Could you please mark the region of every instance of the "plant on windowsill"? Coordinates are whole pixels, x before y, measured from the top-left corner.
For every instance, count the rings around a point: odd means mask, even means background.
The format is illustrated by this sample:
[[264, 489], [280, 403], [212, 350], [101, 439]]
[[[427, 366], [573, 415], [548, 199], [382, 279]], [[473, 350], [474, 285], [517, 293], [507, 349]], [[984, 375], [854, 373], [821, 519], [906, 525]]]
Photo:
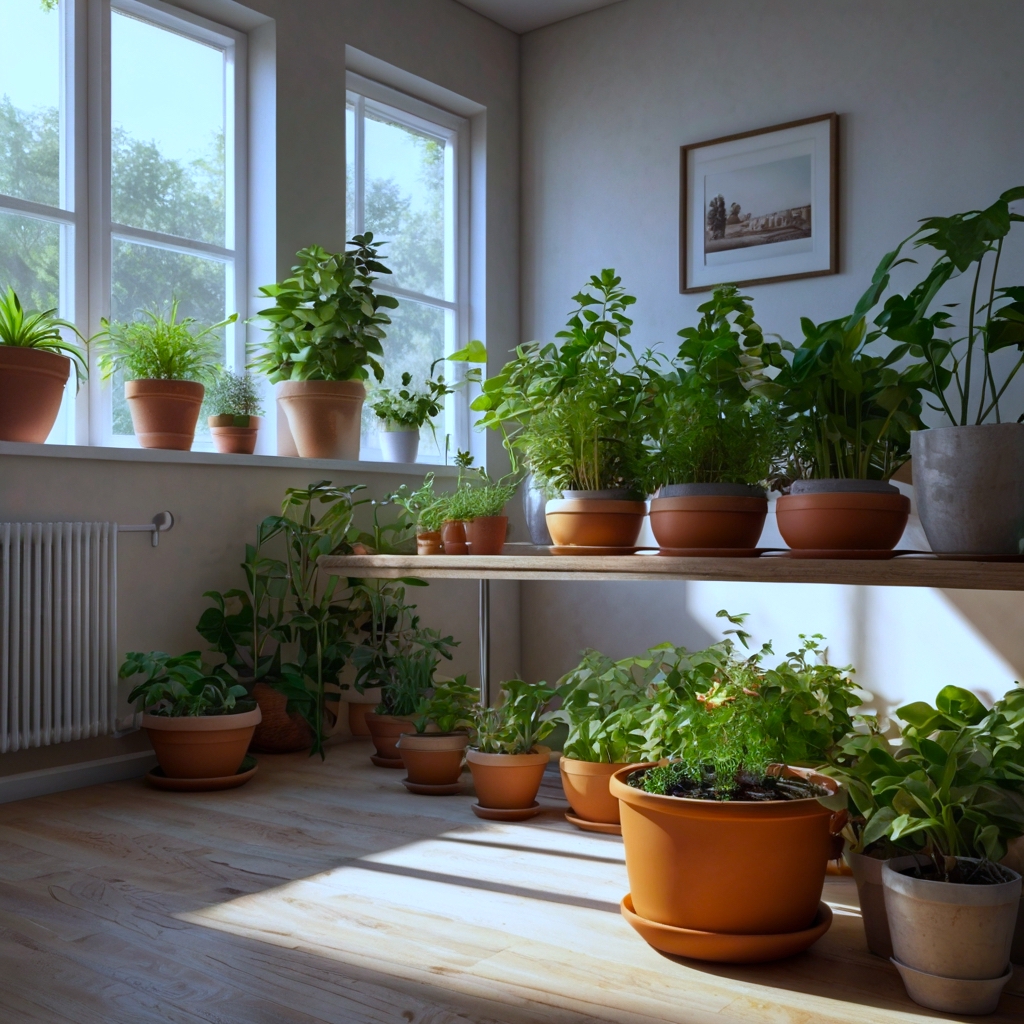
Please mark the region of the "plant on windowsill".
[[478, 705], [479, 691], [467, 683], [465, 674], [454, 679], [435, 682], [432, 692], [420, 700], [413, 723], [415, 731], [401, 733], [397, 746], [408, 774], [406, 782], [411, 791], [425, 794], [451, 792], [458, 784]]
[[68, 331], [80, 337], [74, 325], [58, 317], [56, 309], [25, 312], [13, 287], [0, 294], [0, 440], [44, 443], [58, 415], [66, 383], [74, 366], [78, 388], [87, 376], [86, 354], [80, 347], [65, 340], [60, 331]]
[[250, 454], [254, 452], [258, 430], [262, 423], [263, 409], [258, 380], [246, 369], [241, 373], [224, 370], [215, 378], [206, 398], [206, 405], [210, 412], [208, 422], [215, 446], [219, 452], [227, 454]]
[[372, 232], [352, 238], [348, 251], [334, 255], [315, 245], [298, 251], [292, 277], [259, 290], [275, 304], [257, 313], [267, 324], [267, 339], [253, 366], [279, 387], [278, 400], [284, 410], [300, 457], [358, 460], [361, 412], [366, 393], [364, 382], [372, 375], [379, 383], [384, 378], [382, 340], [390, 320], [385, 310], [398, 308], [398, 299], [373, 291], [376, 275], [392, 273], [379, 259]]
[[117, 376], [123, 380], [135, 434], [142, 447], [190, 451], [205, 391], [204, 383], [214, 380], [224, 345], [216, 332], [237, 320], [237, 313], [214, 325], [202, 325], [193, 318], [178, 319], [179, 301], [173, 298], [168, 313], [142, 309], [141, 318], [126, 322], [101, 320], [102, 329], [91, 341], [98, 345], [100, 370], [104, 381]]

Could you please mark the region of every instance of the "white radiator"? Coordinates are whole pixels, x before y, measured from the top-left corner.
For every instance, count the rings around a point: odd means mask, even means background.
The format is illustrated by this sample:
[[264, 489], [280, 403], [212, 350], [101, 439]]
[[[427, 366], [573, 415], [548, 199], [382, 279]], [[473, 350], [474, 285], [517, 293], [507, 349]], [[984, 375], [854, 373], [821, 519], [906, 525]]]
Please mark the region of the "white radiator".
[[116, 730], [117, 690], [116, 611], [116, 575], [117, 525], [110, 523], [4, 523], [0, 525], [0, 753], [110, 733]]

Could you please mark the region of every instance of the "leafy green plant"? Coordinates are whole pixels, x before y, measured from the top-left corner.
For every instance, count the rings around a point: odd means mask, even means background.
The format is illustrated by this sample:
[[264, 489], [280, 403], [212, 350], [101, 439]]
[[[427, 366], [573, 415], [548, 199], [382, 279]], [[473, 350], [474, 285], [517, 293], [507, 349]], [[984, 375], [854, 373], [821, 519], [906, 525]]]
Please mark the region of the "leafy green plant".
[[426, 475], [420, 487], [413, 491], [403, 484], [390, 496], [390, 500], [402, 507], [413, 522], [418, 533], [437, 532], [446, 520], [445, 501], [448, 495], [437, 495], [434, 491], [435, 475], [431, 472]]
[[264, 413], [258, 380], [247, 370], [241, 373], [235, 373], [229, 370], [222, 370], [215, 378], [206, 395], [206, 404], [210, 415], [239, 417], [262, 416]]
[[196, 651], [175, 657], [158, 651], [148, 653], [128, 652], [119, 672], [121, 678], [129, 679], [141, 673], [146, 678], [130, 691], [128, 699], [150, 714], [173, 717], [220, 715], [246, 712], [256, 707], [253, 702], [239, 699], [248, 696], [245, 687], [238, 684], [223, 670], [215, 669], [208, 671], [203, 666], [201, 653]]
[[454, 679], [436, 682], [430, 695], [422, 697], [416, 711], [415, 726], [417, 733], [424, 733], [430, 723], [434, 723], [442, 734], [473, 729], [478, 706], [479, 690], [468, 684], [465, 674]]
[[179, 302], [176, 298], [171, 301], [169, 313], [142, 309], [142, 318], [127, 322], [101, 320], [102, 329], [92, 340], [99, 348], [99, 366], [104, 380], [110, 379], [115, 373], [120, 373], [125, 380], [190, 380], [206, 382], [214, 380], [223, 350], [222, 343], [216, 332], [237, 320], [237, 313], [216, 324], [204, 326], [193, 318], [178, 319]]
[[74, 325], [56, 316], [56, 308], [39, 311], [24, 311], [17, 295], [12, 287], [8, 287], [5, 293], [0, 294], [0, 345], [36, 349], [66, 356], [71, 359], [75, 369], [78, 388], [88, 376], [88, 367], [84, 351], [79, 347], [64, 340], [60, 330], [70, 331], [77, 337], [82, 338]]
[[476, 736], [474, 748], [483, 753], [518, 754], [528, 753], [554, 730], [555, 722], [544, 714], [546, 706], [554, 696], [554, 692], [543, 683], [530, 683], [520, 679], [512, 679], [501, 684], [503, 703], [496, 707], [486, 708], [478, 707], [475, 716]]
[[293, 276], [280, 283], [261, 287], [260, 291], [276, 303], [257, 314], [268, 323], [268, 338], [254, 365], [273, 383], [285, 380], [324, 380], [331, 381], [368, 380], [371, 372], [377, 381], [383, 381], [383, 328], [391, 322], [384, 310], [397, 308], [399, 302], [392, 296], [376, 293], [372, 286], [377, 274], [390, 274], [390, 270], [380, 261], [372, 232], [354, 237], [349, 244], [355, 247], [342, 254], [331, 254], [316, 245], [298, 251]]
[[437, 511], [446, 520], [457, 520], [470, 521], [474, 519], [502, 515], [506, 505], [514, 495], [516, 490], [515, 484], [501, 482], [493, 483], [485, 476], [479, 485], [465, 484], [449, 495], [444, 496]]

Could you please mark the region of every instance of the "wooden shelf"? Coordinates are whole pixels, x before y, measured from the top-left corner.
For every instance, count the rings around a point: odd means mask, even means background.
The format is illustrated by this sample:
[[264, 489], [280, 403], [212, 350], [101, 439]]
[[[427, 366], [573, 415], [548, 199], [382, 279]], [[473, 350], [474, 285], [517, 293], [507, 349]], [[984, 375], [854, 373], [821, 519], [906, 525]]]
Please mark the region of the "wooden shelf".
[[815, 583], [1015, 591], [1024, 590], [1024, 563], [964, 561], [912, 556], [885, 560], [805, 559], [771, 556], [753, 558], [662, 557], [657, 555], [601, 556], [554, 556], [539, 549], [529, 548], [531, 553], [494, 556], [355, 555], [323, 557], [320, 564], [332, 574], [366, 578], [396, 578], [411, 576], [427, 579], [592, 580], [702, 580], [783, 583]]

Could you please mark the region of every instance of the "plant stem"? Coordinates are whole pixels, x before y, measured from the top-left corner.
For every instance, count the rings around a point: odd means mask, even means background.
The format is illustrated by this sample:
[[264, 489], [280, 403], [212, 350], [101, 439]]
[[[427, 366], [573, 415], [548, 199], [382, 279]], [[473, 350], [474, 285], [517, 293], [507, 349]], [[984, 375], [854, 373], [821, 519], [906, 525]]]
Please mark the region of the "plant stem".
[[968, 336], [968, 345], [966, 359], [962, 407], [961, 412], [961, 425], [966, 426], [969, 410], [972, 353], [975, 340], [975, 331], [974, 324], [976, 312], [976, 297], [984, 258], [984, 254], [979, 258], [971, 296], [969, 313]]
[[[989, 300], [986, 312], [986, 316], [984, 349], [986, 376], [991, 388], [993, 396], [997, 393], [994, 377], [991, 366], [991, 357], [989, 349], [989, 333], [992, 316], [997, 276], [1003, 243], [1004, 239], [1000, 238], [997, 246], [995, 259], [991, 279]], [[983, 383], [982, 395], [979, 404], [978, 425], [983, 422], [982, 412], [984, 405], [985, 388]], [[995, 408], [996, 422], [1000, 423], [1000, 416], [997, 397], [993, 403]]]

